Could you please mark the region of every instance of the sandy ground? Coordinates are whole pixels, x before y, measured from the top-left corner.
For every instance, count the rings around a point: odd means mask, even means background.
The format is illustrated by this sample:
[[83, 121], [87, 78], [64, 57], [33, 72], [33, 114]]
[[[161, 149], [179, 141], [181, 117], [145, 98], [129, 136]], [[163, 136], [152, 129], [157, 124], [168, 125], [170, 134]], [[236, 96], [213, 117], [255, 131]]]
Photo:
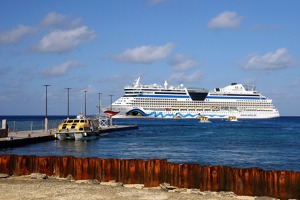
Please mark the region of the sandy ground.
[[70, 178], [64, 179], [60, 179], [52, 177], [44, 177], [30, 176], [25, 176], [0, 178], [0, 193], [1, 199], [10, 200], [29, 200], [34, 199], [47, 200], [51, 199], [68, 200], [86, 199], [93, 200], [109, 199], [114, 200], [190, 200], [202, 200], [200, 199], [213, 200], [245, 199], [250, 200], [250, 199], [269, 200], [275, 198], [261, 197], [258, 198], [246, 196], [238, 196], [231, 192], [209, 192], [211, 191], [201, 192], [200, 190], [184, 189], [175, 189], [169, 190], [161, 187], [153, 188], [144, 188], [143, 185], [123, 185], [122, 183], [110, 182], [106, 182], [100, 183], [96, 180], [75, 181]]

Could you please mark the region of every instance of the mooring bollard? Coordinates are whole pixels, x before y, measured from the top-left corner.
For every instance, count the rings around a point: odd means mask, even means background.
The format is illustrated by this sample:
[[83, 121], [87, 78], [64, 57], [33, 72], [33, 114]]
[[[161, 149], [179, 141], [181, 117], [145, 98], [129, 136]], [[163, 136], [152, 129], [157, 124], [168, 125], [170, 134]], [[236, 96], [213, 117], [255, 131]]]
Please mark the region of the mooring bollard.
[[3, 119], [2, 122], [2, 129], [0, 135], [0, 137], [4, 137], [2, 138], [8, 137], [9, 127], [8, 127], [6, 119]]

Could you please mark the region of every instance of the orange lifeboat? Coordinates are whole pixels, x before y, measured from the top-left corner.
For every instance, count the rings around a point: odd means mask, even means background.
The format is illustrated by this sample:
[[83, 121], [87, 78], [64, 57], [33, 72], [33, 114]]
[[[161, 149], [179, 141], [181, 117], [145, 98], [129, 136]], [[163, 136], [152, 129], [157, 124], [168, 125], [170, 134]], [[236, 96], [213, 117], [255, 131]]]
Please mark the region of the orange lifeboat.
[[116, 112], [111, 110], [104, 111], [104, 113], [109, 117], [115, 116], [115, 115], [119, 113], [120, 112]]

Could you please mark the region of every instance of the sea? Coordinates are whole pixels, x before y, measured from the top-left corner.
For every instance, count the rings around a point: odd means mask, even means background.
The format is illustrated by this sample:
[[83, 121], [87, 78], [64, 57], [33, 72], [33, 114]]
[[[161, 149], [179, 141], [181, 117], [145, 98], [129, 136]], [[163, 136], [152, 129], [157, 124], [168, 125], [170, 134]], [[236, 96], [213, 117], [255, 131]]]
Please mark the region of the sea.
[[[137, 159], [162, 158], [174, 163], [192, 163], [209, 166], [228, 166], [240, 168], [260, 168], [266, 170], [291, 170], [300, 172], [300, 117], [282, 117], [273, 119], [245, 120], [238, 120], [238, 122], [233, 122], [218, 120], [211, 120], [211, 123], [199, 123], [199, 119], [113, 119], [113, 125], [129, 125], [138, 124], [138, 129], [114, 132], [104, 134], [98, 139], [86, 141], [62, 141], [56, 140], [13, 148], [0, 148], [0, 155], [9, 154], [47, 156], [63, 156], [86, 157], [108, 158], [131, 159]], [[15, 129], [19, 131], [24, 130], [43, 129], [44, 116], [0, 116], [0, 120], [6, 119], [11, 130]], [[66, 116], [48, 116], [50, 128], [55, 128]]]

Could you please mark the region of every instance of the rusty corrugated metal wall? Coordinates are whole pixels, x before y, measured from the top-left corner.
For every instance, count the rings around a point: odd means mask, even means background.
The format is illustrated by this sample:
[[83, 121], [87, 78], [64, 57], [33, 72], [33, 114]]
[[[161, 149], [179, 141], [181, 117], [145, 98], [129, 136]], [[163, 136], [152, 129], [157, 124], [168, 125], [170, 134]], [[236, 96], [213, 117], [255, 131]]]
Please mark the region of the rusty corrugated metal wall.
[[17, 176], [24, 175], [28, 175], [32, 173], [44, 173], [50, 176], [54, 176], [62, 178], [66, 178], [69, 174], [73, 176], [75, 180], [96, 179], [100, 181], [108, 181], [113, 180], [127, 184], [143, 184], [147, 187], [155, 187], [164, 182], [169, 183], [174, 186], [182, 188], [196, 188], [202, 191], [231, 191], [238, 195], [267, 196], [283, 199], [294, 198], [300, 199], [300, 172], [271, 170], [268, 171], [256, 168], [248, 169], [242, 169], [225, 166], [202, 166], [198, 164], [180, 164], [167, 162], [167, 159], [150, 159], [146, 160], [138, 159], [120, 159], [110, 158], [106, 159], [96, 158], [78, 158], [70, 156], [65, 156], [61, 157], [57, 156], [9, 155], [0, 155], [0, 173], [4, 173]]

